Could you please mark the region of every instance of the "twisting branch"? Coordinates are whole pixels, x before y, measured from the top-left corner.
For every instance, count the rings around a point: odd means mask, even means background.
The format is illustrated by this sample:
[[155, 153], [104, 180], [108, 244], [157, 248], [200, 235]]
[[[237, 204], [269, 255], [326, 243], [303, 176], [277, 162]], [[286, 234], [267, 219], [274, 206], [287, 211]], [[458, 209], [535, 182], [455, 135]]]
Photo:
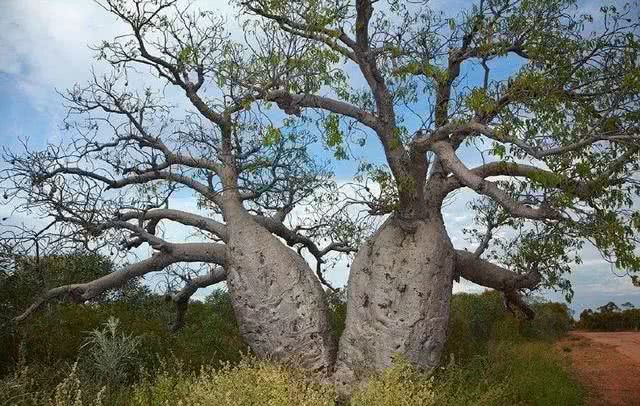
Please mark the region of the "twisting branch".
[[212, 267], [207, 274], [187, 279], [185, 284], [180, 291], [172, 295], [168, 296], [168, 299], [174, 302], [176, 307], [176, 316], [174, 321], [170, 326], [171, 331], [175, 332], [184, 326], [186, 313], [188, 309], [188, 304], [191, 297], [198, 289], [207, 287], [221, 282], [226, 279], [226, 273], [222, 267]]
[[514, 216], [531, 219], [556, 219], [560, 218], [558, 212], [549, 208], [533, 208], [514, 200], [494, 183], [486, 180], [482, 177], [468, 169], [457, 156], [452, 146], [446, 142], [437, 142], [433, 144], [432, 149], [438, 156], [447, 170], [451, 171], [460, 182], [480, 194], [488, 196], [495, 200]]
[[109, 290], [122, 286], [128, 281], [146, 274], [162, 270], [172, 264], [180, 262], [204, 262], [224, 265], [224, 246], [216, 243], [186, 243], [182, 244], [171, 244], [171, 250], [156, 253], [148, 259], [130, 265], [90, 282], [62, 286], [51, 289], [47, 292], [15, 319], [16, 323], [23, 321], [47, 302], [57, 298], [66, 297], [74, 302], [79, 303], [89, 300]]
[[534, 312], [522, 299], [518, 291], [525, 289], [534, 289], [538, 286], [542, 279], [540, 274], [535, 271], [525, 274], [518, 274], [479, 258], [473, 253], [461, 250], [456, 250], [456, 273], [468, 280], [483, 286], [495, 289], [504, 293], [507, 303], [512, 304], [521, 309], [528, 318], [533, 318]]

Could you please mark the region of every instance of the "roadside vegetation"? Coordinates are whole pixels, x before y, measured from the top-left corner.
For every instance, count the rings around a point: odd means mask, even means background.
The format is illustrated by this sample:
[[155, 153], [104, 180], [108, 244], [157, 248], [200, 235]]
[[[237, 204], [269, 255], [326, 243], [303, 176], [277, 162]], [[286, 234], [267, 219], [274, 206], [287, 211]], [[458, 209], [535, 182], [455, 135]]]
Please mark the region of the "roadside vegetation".
[[[184, 327], [174, 334], [167, 329], [175, 316], [175, 308], [162, 297], [147, 292], [132, 299], [125, 294], [86, 305], [55, 303], [29, 321], [4, 331], [0, 345], [3, 376], [0, 382], [0, 405], [270, 405], [335, 405], [337, 396], [333, 387], [313, 382], [307, 373], [274, 363], [255, 359], [240, 336], [227, 292], [217, 289], [203, 301], [190, 303]], [[372, 378], [355, 392], [350, 405], [489, 405], [522, 404], [526, 405], [581, 404], [583, 393], [564, 361], [552, 348], [554, 340], [567, 332], [572, 323], [567, 307], [557, 303], [536, 303], [532, 305], [538, 315], [533, 321], [520, 318], [505, 310], [501, 294], [493, 291], [480, 294], [454, 294], [450, 322], [450, 337], [442, 367], [430, 375], [422, 374], [399, 357], [393, 367]], [[332, 318], [336, 331], [343, 331], [345, 304], [340, 293], [331, 296]], [[10, 298], [4, 298], [4, 305], [9, 306]]]
[[580, 319], [576, 324], [576, 328], [585, 330], [604, 331], [640, 331], [640, 309], [636, 308], [632, 303], [627, 302], [619, 306], [612, 301], [602, 306], [598, 307], [595, 311], [591, 309], [585, 309], [580, 315]]

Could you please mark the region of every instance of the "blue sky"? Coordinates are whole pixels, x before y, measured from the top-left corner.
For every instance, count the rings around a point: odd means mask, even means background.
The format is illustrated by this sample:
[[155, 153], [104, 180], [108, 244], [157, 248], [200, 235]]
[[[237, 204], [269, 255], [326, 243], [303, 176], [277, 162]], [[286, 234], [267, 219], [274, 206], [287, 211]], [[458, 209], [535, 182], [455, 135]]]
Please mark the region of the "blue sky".
[[[48, 142], [60, 140], [62, 132], [58, 130], [65, 112], [56, 89], [63, 90], [77, 82], [82, 83], [88, 79], [92, 64], [96, 64], [87, 45], [96, 43], [125, 31], [112, 18], [91, 1], [79, 0], [1, 0], [0, 5], [0, 135], [0, 146], [13, 149], [19, 147], [18, 138], [29, 138], [31, 147], [43, 148]], [[640, 288], [633, 287], [628, 279], [615, 277], [608, 264], [601, 260], [593, 248], [582, 252], [585, 262], [575, 270], [571, 278], [576, 293], [571, 307], [578, 311], [585, 307], [599, 306], [612, 299], [618, 303], [630, 301], [640, 306]], [[473, 194], [463, 191], [453, 203], [444, 209], [448, 228], [455, 247], [464, 247], [465, 243], [461, 230], [471, 222], [472, 214], [465, 204]], [[230, 7], [222, 0], [197, 1], [196, 6], [219, 9], [230, 17], [230, 29], [235, 30]], [[381, 150], [374, 140], [370, 140], [364, 152], [370, 161], [379, 161], [382, 157]], [[352, 175], [353, 162], [335, 164], [337, 178], [347, 179]], [[346, 266], [339, 266], [328, 275], [336, 284], [343, 284], [347, 275]], [[193, 200], [188, 196], [181, 196], [172, 206], [176, 208], [193, 209]], [[463, 1], [446, 2], [432, 1], [433, 7], [446, 7], [452, 9], [460, 5]], [[581, 2], [585, 12], [597, 9], [599, 1]], [[480, 287], [467, 283], [456, 286], [456, 290], [478, 291]], [[176, 238], [186, 238], [187, 230], [176, 228], [170, 233]], [[515, 59], [512, 64], [495, 73], [502, 74], [517, 67]], [[477, 156], [471, 151], [462, 151], [463, 158]], [[8, 213], [12, 208], [0, 206], [0, 214]], [[560, 299], [559, 295], [546, 292], [545, 297]], [[102, 65], [95, 65], [97, 70], [104, 69]], [[470, 78], [476, 75], [467, 70]]]

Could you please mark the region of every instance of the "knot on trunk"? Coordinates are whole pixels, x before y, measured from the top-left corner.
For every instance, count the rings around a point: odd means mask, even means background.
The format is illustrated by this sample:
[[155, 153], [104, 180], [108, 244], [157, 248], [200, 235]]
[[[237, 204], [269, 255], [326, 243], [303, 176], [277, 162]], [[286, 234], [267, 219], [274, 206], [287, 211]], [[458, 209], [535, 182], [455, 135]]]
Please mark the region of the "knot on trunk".
[[83, 288], [79, 287], [73, 287], [68, 290], [68, 296], [70, 300], [74, 303], [81, 303], [85, 301], [87, 299], [84, 297], [85, 291]]
[[289, 94], [282, 94], [273, 99], [280, 109], [281, 109], [287, 114], [291, 115], [300, 116], [301, 114], [301, 109], [299, 105], [295, 101], [293, 96]]
[[393, 215], [393, 219], [396, 224], [400, 227], [402, 231], [408, 234], [415, 234], [420, 224], [425, 220], [420, 217], [410, 214], [409, 215], [397, 212]]

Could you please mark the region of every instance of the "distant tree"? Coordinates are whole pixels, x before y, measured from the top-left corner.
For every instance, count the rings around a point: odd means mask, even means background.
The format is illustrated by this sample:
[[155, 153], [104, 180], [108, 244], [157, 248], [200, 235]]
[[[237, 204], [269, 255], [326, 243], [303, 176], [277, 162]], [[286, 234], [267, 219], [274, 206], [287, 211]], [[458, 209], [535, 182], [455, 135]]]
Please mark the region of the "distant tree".
[[634, 330], [636, 331], [640, 329], [640, 309], [636, 309], [629, 301], [621, 306], [626, 309], [622, 310], [614, 303], [610, 302], [600, 307], [595, 313], [592, 309], [587, 309], [582, 312], [579, 320], [576, 325], [578, 328], [591, 330], [606, 331], [613, 331]]
[[620, 308], [613, 302], [608, 302], [608, 303], [602, 306], [598, 307], [598, 311], [602, 312], [603, 313], [607, 313], [616, 312], [620, 310]]

